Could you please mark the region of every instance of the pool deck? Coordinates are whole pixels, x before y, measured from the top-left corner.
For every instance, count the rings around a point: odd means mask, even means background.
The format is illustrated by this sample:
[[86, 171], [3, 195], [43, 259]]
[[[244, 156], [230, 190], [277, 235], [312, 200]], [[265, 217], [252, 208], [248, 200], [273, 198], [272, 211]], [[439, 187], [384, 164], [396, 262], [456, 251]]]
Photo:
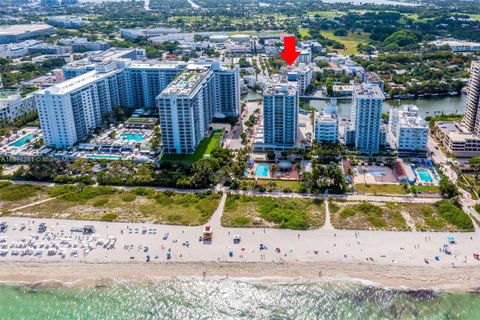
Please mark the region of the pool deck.
[[[364, 167], [358, 166], [354, 168], [358, 169], [358, 175], [354, 175], [354, 183], [357, 184], [361, 183], [361, 184], [365, 183], [370, 184], [398, 184], [398, 181], [392, 169], [388, 167], [384, 166], [366, 166]], [[366, 169], [368, 171], [381, 171], [385, 172], [385, 176], [371, 174], [369, 173], [363, 174], [362, 169]]]
[[[246, 178], [251, 178], [256, 179], [289, 180], [299, 180], [300, 178], [300, 172], [297, 171], [294, 167], [289, 171], [281, 171], [277, 170], [274, 172], [272, 172], [271, 168], [274, 163], [255, 163], [255, 165], [251, 168], [247, 168], [246, 172], [247, 172]], [[257, 176], [256, 174], [256, 170], [259, 165], [265, 165], [265, 164], [269, 166], [268, 176]], [[277, 175], [277, 173], [280, 173], [280, 176]]]

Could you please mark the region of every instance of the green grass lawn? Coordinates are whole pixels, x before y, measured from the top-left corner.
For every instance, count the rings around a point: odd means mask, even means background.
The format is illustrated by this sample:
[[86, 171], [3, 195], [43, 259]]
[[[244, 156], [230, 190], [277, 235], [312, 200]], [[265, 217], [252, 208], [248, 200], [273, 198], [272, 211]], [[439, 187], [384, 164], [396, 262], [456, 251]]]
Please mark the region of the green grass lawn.
[[273, 190], [289, 192], [302, 192], [301, 188], [300, 181], [296, 180], [285, 180], [265, 179], [254, 181], [256, 179], [246, 178], [241, 180], [240, 185], [240, 190], [253, 190], [258, 189], [262, 187], [266, 190]]
[[228, 195], [221, 221], [223, 226], [244, 227], [274, 227], [301, 230], [312, 228], [317, 228], [323, 225], [325, 221], [325, 206], [322, 200], [291, 198], [278, 198], [258, 196], [232, 195]]
[[325, 37], [339, 42], [345, 45], [345, 49], [332, 49], [337, 51], [341, 54], [349, 55], [354, 54], [358, 54], [357, 46], [359, 43], [368, 44], [369, 34], [363, 32], [359, 34], [350, 32], [347, 36], [337, 36], [333, 34], [333, 31], [321, 31], [321, 34]]
[[357, 193], [374, 194], [406, 194], [406, 192], [403, 186], [402, 185], [394, 184], [355, 184], [354, 186]]
[[223, 134], [223, 130], [219, 131], [215, 131], [211, 133], [210, 137], [201, 140], [194, 154], [164, 154], [160, 161], [177, 162], [181, 162], [194, 163], [206, 156], [210, 155], [211, 151], [216, 147], [217, 147]]
[[440, 193], [440, 187], [438, 186], [416, 186], [417, 190], [423, 193]]

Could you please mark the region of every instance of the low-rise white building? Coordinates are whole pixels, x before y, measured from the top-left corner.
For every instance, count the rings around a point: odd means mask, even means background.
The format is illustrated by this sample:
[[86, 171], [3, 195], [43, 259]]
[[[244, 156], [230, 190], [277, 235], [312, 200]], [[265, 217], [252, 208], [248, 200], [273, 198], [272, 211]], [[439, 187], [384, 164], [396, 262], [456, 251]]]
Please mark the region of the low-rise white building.
[[22, 99], [21, 95], [14, 91], [3, 90], [5, 91], [0, 91], [0, 122], [5, 121], [13, 121], [18, 118], [22, 116], [35, 110], [35, 102], [33, 94], [23, 98]]
[[394, 108], [390, 109], [389, 117], [388, 132], [387, 138], [391, 148], [401, 151], [426, 151], [429, 132], [429, 128], [427, 122], [422, 119], [418, 114], [418, 108], [414, 105], [404, 105], [398, 108]]
[[453, 153], [457, 157], [471, 157], [480, 156], [480, 137], [470, 131], [459, 122], [445, 122], [441, 121], [436, 123], [435, 131], [434, 131], [437, 138], [442, 141], [443, 145], [449, 153]]
[[440, 39], [442, 40], [437, 40], [429, 43], [438, 48], [448, 46], [452, 51], [453, 52], [471, 52], [480, 51], [480, 43], [473, 42], [469, 42], [455, 39]]

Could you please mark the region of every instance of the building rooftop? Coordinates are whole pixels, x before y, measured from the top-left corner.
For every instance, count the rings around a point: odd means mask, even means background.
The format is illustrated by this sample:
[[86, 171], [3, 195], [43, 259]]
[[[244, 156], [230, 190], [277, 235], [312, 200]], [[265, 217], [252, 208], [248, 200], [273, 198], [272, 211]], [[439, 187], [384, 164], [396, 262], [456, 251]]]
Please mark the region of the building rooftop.
[[297, 82], [287, 81], [286, 77], [273, 76], [275, 77], [270, 78], [265, 87], [263, 91], [263, 96], [274, 95], [285, 95], [292, 96], [298, 94]]
[[364, 99], [380, 99], [384, 101], [385, 97], [381, 89], [378, 85], [374, 84], [357, 84], [353, 85], [353, 93], [357, 98]]
[[53, 28], [53, 27], [47, 24], [20, 24], [18, 25], [0, 25], [0, 36], [5, 35], [19, 35], [27, 32], [31, 32], [43, 30]]
[[399, 118], [399, 123], [401, 127], [420, 128], [427, 128], [428, 126], [426, 120], [425, 122], [419, 114], [418, 116], [418, 107], [414, 105], [403, 105], [398, 108], [393, 108], [392, 111], [393, 113], [397, 113]]
[[209, 66], [205, 65], [189, 64], [184, 72], [180, 74], [162, 91], [161, 95], [164, 96], [174, 94], [178, 96], [190, 96], [201, 83], [204, 78], [211, 72]]
[[46, 89], [36, 91], [35, 93], [39, 94], [43, 94], [47, 93], [59, 95], [71, 92], [90, 84], [95, 81], [103, 78], [114, 73], [119, 71], [116, 68], [115, 70], [108, 72], [101, 73], [94, 70], [57, 84], [53, 86]]
[[153, 60], [149, 61], [131, 61], [128, 65], [129, 69], [138, 69], [136, 68], [143, 69], [176, 69], [180, 66], [186, 66], [187, 64], [186, 62], [178, 61], [172, 61], [160, 62], [156, 60]]

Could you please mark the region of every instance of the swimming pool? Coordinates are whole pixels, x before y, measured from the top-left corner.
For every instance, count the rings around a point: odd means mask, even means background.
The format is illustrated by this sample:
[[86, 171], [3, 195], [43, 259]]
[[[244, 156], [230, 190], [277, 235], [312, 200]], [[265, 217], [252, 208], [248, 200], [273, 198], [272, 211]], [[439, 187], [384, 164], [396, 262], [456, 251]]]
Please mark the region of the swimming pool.
[[33, 141], [34, 137], [35, 137], [34, 134], [29, 134], [25, 136], [14, 142], [9, 145], [15, 147], [20, 147], [24, 146], [27, 142], [32, 141]]
[[386, 175], [386, 174], [385, 170], [373, 169], [371, 170], [367, 170], [367, 173], [373, 176], [382, 176]]
[[143, 134], [137, 133], [123, 133], [120, 135], [123, 140], [131, 141], [142, 142], [144, 141], [144, 137]]
[[269, 176], [269, 165], [267, 164], [258, 164], [255, 170], [255, 176], [257, 177], [261, 177], [265, 178]]
[[417, 169], [416, 171], [420, 178], [423, 182], [432, 182], [433, 180], [433, 179], [429, 171], [430, 170], [422, 169]]
[[88, 159], [102, 159], [113, 160], [117, 160], [121, 159], [121, 156], [117, 155], [103, 155], [91, 154], [87, 154], [86, 157]]

